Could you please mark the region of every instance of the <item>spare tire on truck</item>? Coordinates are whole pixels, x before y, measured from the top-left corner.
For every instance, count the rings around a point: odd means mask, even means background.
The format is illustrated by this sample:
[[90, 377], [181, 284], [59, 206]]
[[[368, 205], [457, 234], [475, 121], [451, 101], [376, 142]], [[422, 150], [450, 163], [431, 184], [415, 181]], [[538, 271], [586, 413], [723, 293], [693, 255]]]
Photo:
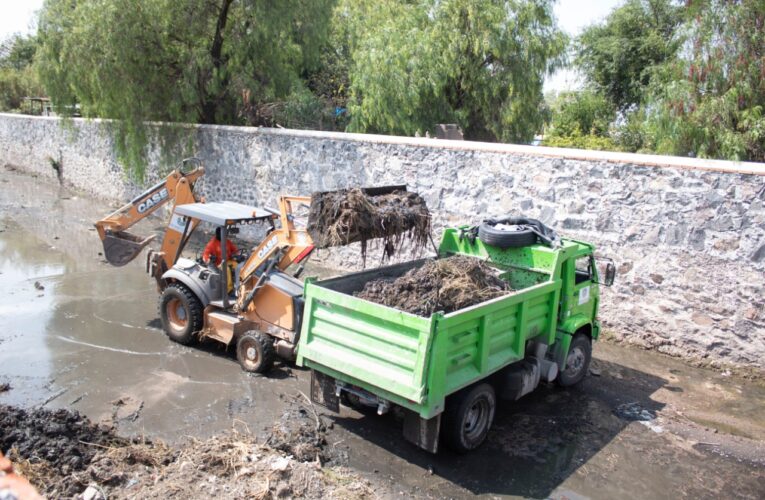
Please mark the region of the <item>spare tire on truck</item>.
[[549, 245], [558, 238], [556, 233], [551, 229], [538, 220], [529, 218], [505, 216], [505, 217], [485, 220], [478, 228], [478, 238], [485, 244], [503, 249], [523, 247], [533, 245], [539, 240]]

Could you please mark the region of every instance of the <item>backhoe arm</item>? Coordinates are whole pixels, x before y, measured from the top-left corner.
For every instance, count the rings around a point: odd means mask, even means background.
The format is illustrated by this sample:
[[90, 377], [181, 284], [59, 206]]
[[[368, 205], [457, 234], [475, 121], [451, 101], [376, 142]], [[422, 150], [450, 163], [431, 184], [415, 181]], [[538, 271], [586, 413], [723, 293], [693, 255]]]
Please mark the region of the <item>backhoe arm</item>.
[[248, 287], [248, 281], [253, 277], [256, 270], [271, 257], [279, 253], [278, 261], [275, 266], [279, 269], [284, 270], [292, 264], [304, 260], [314, 248], [313, 240], [306, 230], [305, 226], [299, 227], [295, 224], [294, 208], [300, 205], [308, 205], [311, 197], [281, 196], [279, 200], [279, 226], [269, 233], [253, 251], [243, 267], [240, 279], [241, 283]]
[[[179, 168], [170, 173], [166, 179], [150, 188], [116, 211], [94, 224], [104, 245], [104, 256], [110, 264], [121, 267], [131, 261], [153, 240], [154, 236], [143, 238], [127, 232], [129, 228], [145, 218], [167, 203], [173, 201], [175, 206], [198, 201], [193, 192], [195, 181], [204, 174], [204, 168], [200, 166], [189, 172], [182, 172]], [[163, 240], [162, 251], [165, 260], [177, 258], [177, 251], [181, 246], [185, 223], [176, 219], [180, 218], [173, 215]], [[172, 266], [172, 262], [166, 262], [168, 268]]]

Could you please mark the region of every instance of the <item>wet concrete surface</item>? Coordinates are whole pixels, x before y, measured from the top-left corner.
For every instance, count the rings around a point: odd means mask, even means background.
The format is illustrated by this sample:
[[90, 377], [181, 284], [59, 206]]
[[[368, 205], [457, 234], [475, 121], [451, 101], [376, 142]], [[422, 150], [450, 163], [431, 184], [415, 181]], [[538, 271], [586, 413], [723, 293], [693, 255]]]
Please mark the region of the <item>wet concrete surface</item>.
[[[267, 376], [249, 375], [241, 371], [233, 356], [214, 343], [192, 348], [170, 343], [158, 327], [157, 292], [140, 259], [118, 269], [105, 264], [92, 223], [110, 211], [110, 205], [80, 196], [52, 182], [3, 169], [0, 174], [0, 384], [8, 382], [12, 390], [0, 393], [0, 403], [24, 406], [65, 407], [81, 411], [94, 420], [114, 423], [121, 432], [174, 441], [185, 436], [207, 437], [234, 426], [258, 433], [270, 428], [284, 413], [289, 399], [299, 392], [308, 393], [309, 374], [284, 362]], [[485, 447], [463, 457], [446, 451], [434, 457], [403, 441], [395, 414], [365, 416], [347, 409], [330, 419], [335, 423], [329, 443], [347, 456], [348, 465], [403, 496], [445, 498], [477, 495], [567, 498], [762, 498], [765, 490], [765, 387], [761, 382], [740, 380], [726, 374], [695, 368], [661, 355], [598, 342], [592, 373], [580, 386], [566, 390], [546, 385], [518, 402], [502, 404]], [[158, 229], [158, 219], [140, 224], [135, 232], [143, 235]]]

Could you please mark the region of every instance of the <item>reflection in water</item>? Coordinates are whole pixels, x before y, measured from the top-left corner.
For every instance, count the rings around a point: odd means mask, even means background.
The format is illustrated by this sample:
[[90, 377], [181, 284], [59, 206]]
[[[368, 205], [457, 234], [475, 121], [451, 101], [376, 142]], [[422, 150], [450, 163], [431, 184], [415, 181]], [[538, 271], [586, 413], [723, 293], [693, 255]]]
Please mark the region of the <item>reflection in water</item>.
[[5, 220], [2, 226], [4, 230], [0, 235], [0, 295], [3, 299], [0, 305], [0, 376], [24, 380], [23, 385], [16, 382], [14, 389], [6, 398], [9, 403], [20, 403], [34, 395], [44, 392], [51, 376], [51, 357], [45, 337], [47, 320], [52, 316], [55, 292], [60, 275], [66, 271], [58, 256], [52, 254], [48, 246]]

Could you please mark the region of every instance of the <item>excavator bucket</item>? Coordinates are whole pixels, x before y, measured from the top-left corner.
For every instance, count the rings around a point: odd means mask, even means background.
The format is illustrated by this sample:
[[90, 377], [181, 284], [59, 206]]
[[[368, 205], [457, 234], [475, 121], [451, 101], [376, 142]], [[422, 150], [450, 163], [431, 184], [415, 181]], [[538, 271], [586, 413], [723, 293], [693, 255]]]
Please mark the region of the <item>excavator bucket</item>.
[[113, 233], [108, 233], [103, 240], [104, 256], [109, 263], [115, 266], [124, 266], [135, 258], [142, 250], [147, 245], [154, 239], [154, 235], [144, 238], [138, 236], [124, 231]]
[[410, 241], [414, 246], [421, 247], [427, 243], [430, 237], [430, 215], [424, 199], [416, 193], [407, 191], [406, 185], [390, 185], [377, 187], [352, 188], [333, 191], [317, 192], [312, 195], [307, 227], [308, 232], [318, 248], [341, 246], [356, 242], [361, 242], [362, 259], [366, 254], [367, 240], [382, 239], [386, 257], [400, 250], [405, 242]]

